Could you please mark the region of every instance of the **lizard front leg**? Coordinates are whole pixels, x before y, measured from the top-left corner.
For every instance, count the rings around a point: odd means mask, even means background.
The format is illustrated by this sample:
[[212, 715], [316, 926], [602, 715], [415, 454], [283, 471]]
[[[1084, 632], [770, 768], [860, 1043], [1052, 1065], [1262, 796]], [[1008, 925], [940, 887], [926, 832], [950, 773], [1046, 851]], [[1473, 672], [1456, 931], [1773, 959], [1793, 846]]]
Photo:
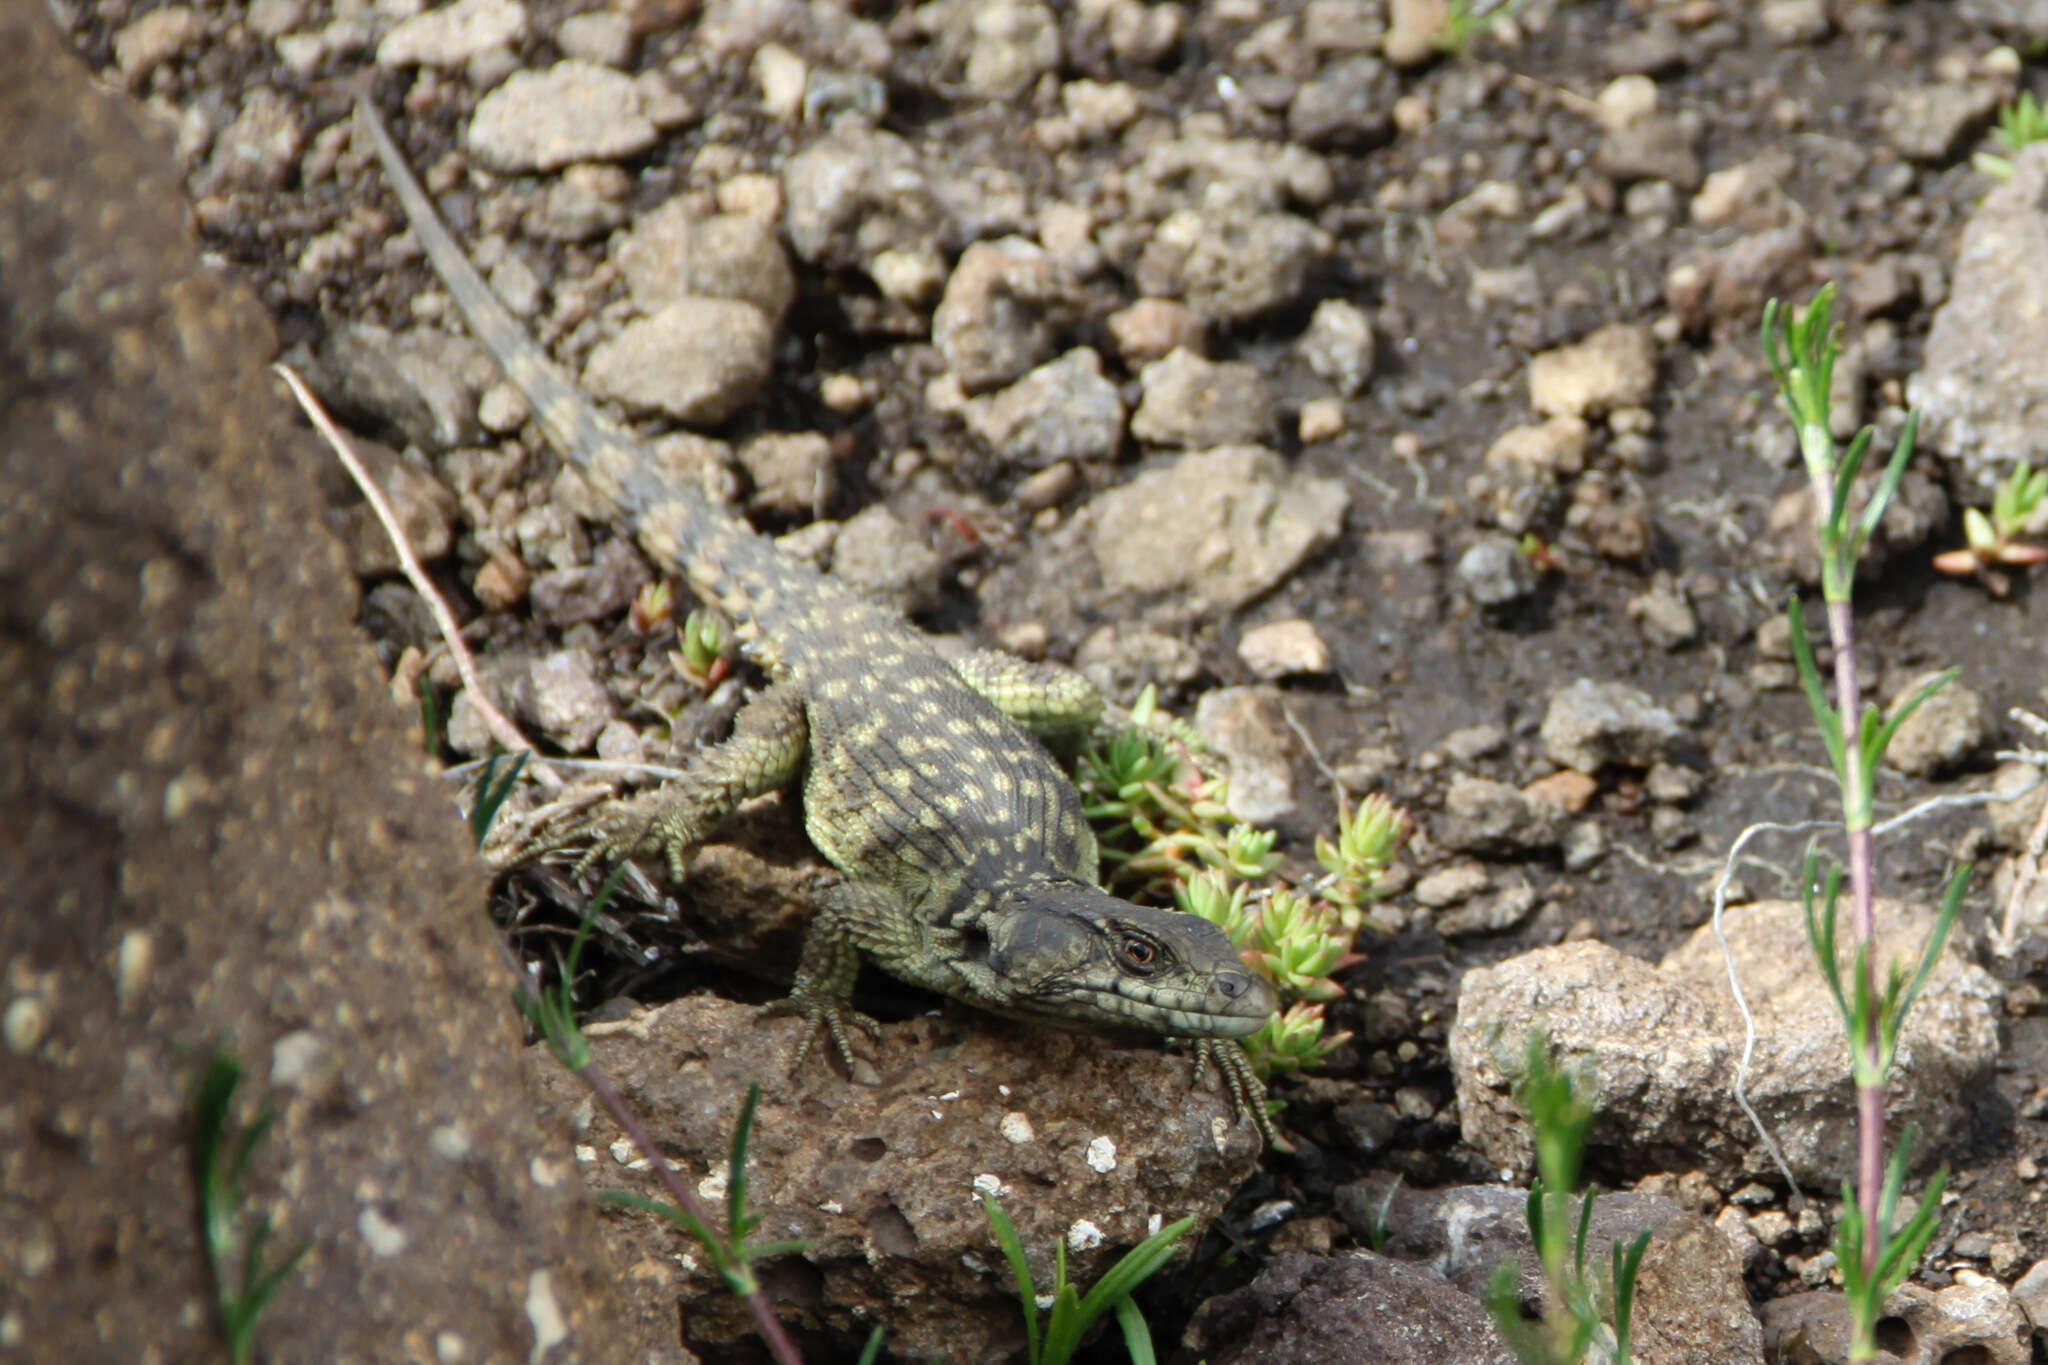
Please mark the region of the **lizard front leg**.
[[738, 712], [730, 738], [705, 750], [691, 764], [687, 774], [653, 792], [600, 807], [586, 819], [550, 832], [521, 855], [523, 859], [588, 839], [591, 845], [576, 866], [580, 872], [597, 862], [651, 854], [664, 857], [674, 880], [685, 876], [687, 855], [745, 800], [788, 784], [800, 770], [808, 745], [808, 731], [801, 693], [791, 684], [771, 686]]
[[1296, 1150], [1279, 1132], [1267, 1107], [1267, 1089], [1254, 1070], [1242, 1045], [1234, 1039], [1193, 1039], [1195, 1060], [1192, 1084], [1200, 1086], [1211, 1061], [1215, 1064], [1236, 1112], [1248, 1115], [1267, 1145], [1284, 1153]]
[[895, 964], [917, 961], [916, 945], [924, 939], [908, 905], [887, 889], [871, 883], [849, 881], [833, 885], [820, 894], [815, 913], [806, 931], [799, 967], [790, 997], [765, 1007], [766, 1015], [799, 1015], [811, 1023], [791, 1062], [792, 1075], [800, 1068], [821, 1034], [825, 1035], [857, 1084], [875, 1084], [878, 1078], [872, 1067], [853, 1052], [847, 1026], [859, 1027], [874, 1042], [880, 1039], [879, 1027], [871, 1017], [851, 1009], [850, 1000], [858, 972], [860, 951], [865, 947], [901, 976]]

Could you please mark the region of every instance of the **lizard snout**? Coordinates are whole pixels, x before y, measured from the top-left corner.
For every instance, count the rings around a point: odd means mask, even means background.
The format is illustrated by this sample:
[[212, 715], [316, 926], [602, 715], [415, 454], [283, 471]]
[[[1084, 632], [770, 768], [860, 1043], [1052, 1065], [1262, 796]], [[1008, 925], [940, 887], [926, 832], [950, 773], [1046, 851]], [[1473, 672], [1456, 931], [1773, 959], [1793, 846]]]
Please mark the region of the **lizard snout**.
[[1210, 980], [1213, 991], [1222, 998], [1223, 1006], [1218, 1012], [1236, 1018], [1255, 1020], [1260, 1024], [1273, 1013], [1277, 1003], [1274, 990], [1265, 979], [1251, 972], [1234, 969], [1223, 969], [1214, 973]]

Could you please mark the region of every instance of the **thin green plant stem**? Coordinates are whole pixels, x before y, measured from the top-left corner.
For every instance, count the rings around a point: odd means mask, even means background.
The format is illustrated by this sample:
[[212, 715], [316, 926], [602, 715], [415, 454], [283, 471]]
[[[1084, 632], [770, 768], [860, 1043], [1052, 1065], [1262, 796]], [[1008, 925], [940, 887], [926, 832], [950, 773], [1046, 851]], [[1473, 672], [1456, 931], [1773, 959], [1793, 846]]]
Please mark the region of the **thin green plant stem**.
[[[1853, 605], [1847, 597], [1825, 603], [1834, 659], [1837, 711], [1842, 727], [1844, 823], [1854, 939], [1861, 948], [1858, 965], [1866, 998], [1877, 999], [1878, 983], [1875, 944], [1873, 838], [1868, 797], [1854, 801], [1849, 793], [1868, 793], [1874, 776], [1865, 772], [1863, 750], [1855, 727], [1862, 712], [1859, 677], [1854, 657]], [[1878, 1228], [1885, 1163], [1885, 1081], [1878, 1061], [1882, 1054], [1881, 1022], [1875, 1010], [1868, 1012], [1861, 1035], [1849, 1043], [1862, 1054], [1856, 1083], [1858, 1202], [1867, 1227]], [[1873, 1272], [1879, 1250], [1877, 1237], [1865, 1243], [1866, 1272]]]
[[[1825, 616], [1834, 655], [1835, 706], [1832, 717], [1839, 736], [1829, 737], [1825, 703], [1810, 697], [1834, 758], [1842, 804], [1854, 934], [1866, 998], [1877, 997], [1875, 955], [1867, 950], [1875, 936], [1870, 795], [1872, 774], [1866, 770], [1861, 740], [1862, 704], [1854, 651], [1853, 589], [1856, 563], [1910, 454], [1911, 428], [1896, 450], [1885, 480], [1872, 493], [1861, 518], [1850, 518], [1850, 495], [1870, 437], [1866, 428], [1845, 451], [1839, 451], [1830, 428], [1829, 393], [1836, 350], [1832, 319], [1833, 289], [1825, 285], [1807, 306], [1781, 321], [1776, 299], [1766, 306], [1763, 337], [1767, 356], [1791, 414], [1814, 502]], [[1857, 1089], [1858, 1135], [1857, 1191], [1866, 1226], [1876, 1228], [1884, 1163], [1884, 1090], [1881, 1076], [1873, 1087], [1864, 1080], [1881, 1051], [1878, 1023], [1873, 1017], [1848, 1045], [1859, 1053]], [[1866, 1245], [1866, 1257], [1874, 1264], [1876, 1246]]]

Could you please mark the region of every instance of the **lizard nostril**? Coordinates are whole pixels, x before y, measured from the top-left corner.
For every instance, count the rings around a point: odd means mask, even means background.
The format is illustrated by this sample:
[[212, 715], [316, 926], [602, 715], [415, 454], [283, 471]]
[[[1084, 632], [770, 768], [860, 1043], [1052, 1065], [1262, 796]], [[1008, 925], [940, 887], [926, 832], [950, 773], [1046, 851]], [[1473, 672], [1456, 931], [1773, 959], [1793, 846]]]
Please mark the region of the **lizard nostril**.
[[1217, 974], [1214, 980], [1217, 987], [1228, 999], [1236, 1000], [1248, 992], [1251, 986], [1251, 981], [1248, 975], [1235, 971], [1225, 971]]

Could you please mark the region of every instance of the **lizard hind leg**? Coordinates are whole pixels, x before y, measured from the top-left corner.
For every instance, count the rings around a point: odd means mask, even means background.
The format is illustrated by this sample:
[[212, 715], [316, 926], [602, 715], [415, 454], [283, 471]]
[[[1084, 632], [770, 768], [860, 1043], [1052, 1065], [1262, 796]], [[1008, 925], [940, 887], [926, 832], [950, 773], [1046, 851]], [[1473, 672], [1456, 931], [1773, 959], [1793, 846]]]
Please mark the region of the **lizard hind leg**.
[[689, 853], [745, 800], [788, 784], [800, 772], [808, 745], [808, 729], [801, 694], [792, 684], [776, 684], [749, 702], [736, 717], [732, 736], [694, 758], [686, 775], [654, 791], [599, 807], [584, 819], [551, 832], [522, 855], [524, 859], [588, 839], [589, 847], [576, 866], [579, 873], [602, 860], [615, 861], [634, 856], [662, 856], [674, 880], [684, 879]]
[[952, 669], [968, 687], [1047, 744], [1062, 749], [1084, 741], [1102, 717], [1105, 701], [1093, 682], [1077, 671], [1058, 664], [1024, 659], [1000, 650], [979, 649], [951, 660]]

